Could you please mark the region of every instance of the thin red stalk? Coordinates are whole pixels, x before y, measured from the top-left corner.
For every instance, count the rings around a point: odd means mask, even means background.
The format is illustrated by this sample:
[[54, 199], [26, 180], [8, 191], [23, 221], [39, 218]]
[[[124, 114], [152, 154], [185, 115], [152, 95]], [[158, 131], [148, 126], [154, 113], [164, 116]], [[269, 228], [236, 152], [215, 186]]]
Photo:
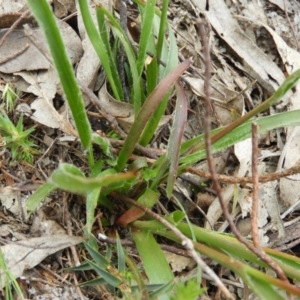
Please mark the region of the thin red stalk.
[[265, 257], [262, 253], [244, 238], [240, 233], [235, 225], [226, 205], [222, 194], [222, 190], [219, 182], [217, 178], [217, 174], [213, 162], [213, 158], [211, 146], [211, 135], [210, 137], [211, 124], [210, 87], [210, 61], [211, 63], [209, 44], [207, 39], [202, 21], [199, 19], [197, 20], [198, 30], [202, 40], [205, 60], [205, 81], [204, 85], [205, 93], [205, 123], [204, 127], [205, 133], [205, 144], [207, 159], [209, 170], [211, 174], [211, 178], [221, 206], [224, 215], [229, 224], [231, 230], [238, 240], [245, 245], [245, 246], [262, 260], [265, 262], [277, 273], [278, 277], [288, 283], [287, 277], [281, 269], [274, 267], [274, 262], [272, 261], [270, 266], [270, 260]]

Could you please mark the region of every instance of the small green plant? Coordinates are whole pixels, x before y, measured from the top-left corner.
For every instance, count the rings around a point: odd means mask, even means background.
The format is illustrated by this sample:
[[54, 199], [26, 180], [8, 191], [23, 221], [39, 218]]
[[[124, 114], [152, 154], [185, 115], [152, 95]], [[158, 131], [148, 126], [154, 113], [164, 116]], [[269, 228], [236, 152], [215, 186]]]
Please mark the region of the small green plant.
[[199, 296], [206, 290], [204, 289], [199, 287], [199, 285], [197, 281], [193, 279], [192, 279], [184, 283], [185, 282], [180, 282], [180, 283], [176, 285], [176, 289], [175, 290], [172, 294], [175, 295], [170, 297], [170, 300], [194, 300], [198, 299], [198, 295]]
[[13, 111], [15, 107], [15, 102], [18, 98], [18, 91], [13, 88], [12, 84], [8, 83], [7, 83], [4, 88], [3, 90], [2, 97], [4, 101], [6, 104], [6, 112], [9, 113]]
[[[186, 97], [178, 79], [191, 63], [186, 61], [178, 65], [178, 57], [176, 40], [172, 31], [168, 26], [166, 17], [167, 13], [168, 1], [163, 1], [163, 7], [161, 12], [156, 9], [156, 2], [152, 0], [144, 1], [136, 0], [142, 19], [142, 32], [137, 54], [114, 16], [103, 7], [96, 4], [98, 28], [93, 23], [86, 0], [79, 0], [79, 5], [88, 35], [105, 69], [114, 98], [123, 101], [122, 85], [116, 67], [115, 60], [106, 29], [110, 28], [114, 37], [124, 48], [130, 67], [130, 80], [133, 84], [130, 94], [130, 102], [134, 105], [135, 120], [114, 165], [106, 170], [105, 166], [110, 156], [95, 162], [92, 143], [95, 142], [83, 103], [80, 88], [77, 83], [52, 11], [46, 0], [28, 0], [29, 5], [45, 35], [67, 100], [73, 116], [81, 143], [85, 151], [90, 168], [90, 174], [86, 177], [80, 169], [70, 164], [62, 164], [55, 170], [47, 183], [39, 188], [29, 199], [26, 204], [28, 212], [33, 212], [43, 199], [54, 189], [60, 189], [86, 196], [87, 215], [86, 234], [90, 236], [93, 224], [95, 207], [100, 204], [114, 211], [114, 204], [108, 196], [125, 199], [131, 190], [138, 190], [133, 203], [138, 203], [147, 208], [152, 208], [160, 198], [159, 187], [162, 183], [166, 183], [167, 196], [171, 196], [176, 176], [196, 162], [205, 158], [204, 137], [200, 135], [181, 144], [181, 140], [187, 113]], [[132, 206], [116, 220], [116, 224], [128, 228], [142, 261], [147, 280], [142, 279], [137, 267], [118, 247], [118, 267], [112, 268], [111, 261], [101, 256], [90, 241], [85, 246], [94, 261], [85, 260], [88, 267], [93, 269], [101, 276], [95, 284], [106, 284], [121, 292], [124, 297], [129, 297], [130, 289], [134, 290], [124, 273], [126, 265], [134, 275], [138, 291], [146, 299], [154, 299], [162, 290], [166, 291], [176, 281], [162, 250], [154, 237], [158, 235], [177, 243], [183, 242], [164, 223], [151, 218], [142, 218], [145, 212], [139, 208]], [[255, 269], [250, 263], [257, 266], [268, 267], [233, 237], [206, 230], [190, 223], [184, 211], [176, 211], [163, 217], [164, 221], [175, 226], [185, 236], [193, 240], [196, 251], [210, 258], [233, 271], [245, 282], [260, 299], [285, 299], [277, 292], [277, 288], [299, 295], [299, 289]], [[219, 151], [249, 137], [251, 132], [251, 123], [249, 119], [275, 103], [293, 86], [300, 77], [300, 70], [289, 76], [275, 94], [244, 117], [237, 119], [229, 126], [212, 131], [213, 151]], [[152, 138], [158, 123], [165, 111], [170, 91], [176, 85], [177, 103], [166, 155], [162, 156], [149, 166], [145, 160], [130, 164], [129, 159], [137, 143], [145, 147]], [[261, 133], [280, 127], [299, 125], [299, 110], [273, 116], [255, 119]], [[300, 260], [296, 257], [269, 249], [265, 249], [268, 255], [272, 256], [290, 278], [300, 280]], [[194, 285], [193, 281], [178, 287], [177, 292], [182, 299], [188, 290], [193, 296], [200, 292], [200, 274]], [[147, 50], [155, 56], [148, 67], [144, 69]], [[151, 292], [148, 287], [158, 285], [158, 290]], [[161, 60], [167, 63], [165, 67], [159, 64]]]
[[25, 299], [19, 285], [11, 271], [8, 269], [4, 259], [4, 256], [2, 251], [0, 248], [0, 282], [1, 286], [5, 286], [4, 296], [6, 300], [11, 300], [15, 299], [13, 292], [13, 289], [17, 294], [19, 298], [19, 299], [23, 300]]
[[9, 149], [11, 153], [11, 157], [13, 161], [15, 160], [20, 161], [24, 160], [29, 163], [33, 163], [33, 155], [40, 152], [36, 149], [36, 145], [29, 139], [29, 135], [34, 131], [34, 127], [23, 131], [23, 116], [21, 115], [18, 122], [16, 126], [13, 123], [9, 118], [6, 113], [2, 112], [0, 115], [0, 125], [1, 143], [1, 147], [4, 148]]

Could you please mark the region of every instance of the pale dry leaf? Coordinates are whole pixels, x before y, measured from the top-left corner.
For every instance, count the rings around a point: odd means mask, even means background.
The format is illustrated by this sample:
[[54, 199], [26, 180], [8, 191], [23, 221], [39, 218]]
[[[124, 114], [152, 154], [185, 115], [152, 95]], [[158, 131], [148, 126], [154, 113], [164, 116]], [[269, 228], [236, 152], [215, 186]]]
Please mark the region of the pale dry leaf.
[[[0, 65], [0, 72], [6, 73], [10, 73], [19, 72], [25, 70], [29, 71], [41, 69], [48, 69], [51, 64], [47, 59], [31, 42], [25, 35], [23, 30], [15, 30], [10, 34], [1, 48], [0, 55], [0, 61], [3, 61], [9, 57], [14, 53], [16, 53], [22, 49], [28, 44], [30, 47], [21, 54], [16, 56], [4, 63]], [[1, 39], [8, 29], [0, 30], [0, 39]], [[34, 57], [36, 59], [31, 59]]]
[[91, 43], [88, 38], [84, 38], [82, 41], [83, 53], [83, 55], [78, 64], [76, 71], [76, 77], [79, 82], [83, 85], [88, 87], [93, 90], [96, 81], [97, 75], [101, 66], [101, 64], [98, 56], [94, 49], [93, 45]]
[[61, 126], [61, 121], [62, 123], [61, 117], [58, 113], [54, 108], [53, 105], [43, 98], [38, 98], [31, 103], [31, 108], [33, 112], [31, 116], [32, 119], [37, 122], [51, 128], [60, 128]]
[[[286, 6], [286, 8], [289, 13], [293, 13], [292, 7], [293, 3], [292, 2], [294, 1], [278, 0], [267, 0], [273, 4], [277, 5], [282, 11], [284, 11]], [[285, 1], [285, 5], [284, 3]]]
[[59, 81], [56, 70], [50, 66], [49, 70], [44, 70], [37, 72], [25, 72], [27, 71], [13, 73], [15, 75], [21, 77], [14, 81], [14, 86], [19, 90], [27, 93], [31, 93], [39, 97], [43, 97], [49, 99], [53, 99], [57, 91], [57, 87], [59, 83]]
[[10, 186], [8, 186], [0, 188], [0, 196], [1, 206], [5, 207], [6, 209], [15, 215], [19, 215], [21, 213], [22, 209], [21, 205], [25, 204], [26, 198], [26, 197], [20, 195], [20, 192]]
[[[25, 34], [24, 30], [14, 30], [7, 38], [4, 44], [2, 45], [0, 53], [0, 61], [2, 61], [24, 48], [27, 43], [30, 47], [21, 54], [11, 59], [4, 63], [0, 64], [0, 72], [7, 73], [12, 73], [26, 70], [29, 71], [43, 69], [49, 69], [51, 64], [45, 56], [32, 42]], [[82, 53], [82, 48], [80, 39], [75, 31], [66, 22], [58, 21], [59, 28], [63, 38], [65, 46], [72, 64], [77, 63]], [[49, 52], [43, 33], [40, 29], [33, 29], [34, 38], [38, 40], [41, 45], [45, 46], [48, 52]], [[4, 35], [7, 30], [8, 29], [0, 30], [0, 38]]]
[[275, 192], [277, 188], [278, 183], [275, 181], [271, 181], [260, 185], [260, 200], [263, 202], [266, 209], [271, 219], [271, 223], [274, 229], [275, 227], [278, 231], [278, 236], [279, 238], [283, 238], [285, 236], [285, 232], [283, 223], [281, 219], [280, 214], [278, 203], [278, 200]]
[[[236, 172], [235, 176], [240, 177], [244, 177], [249, 171], [251, 167], [250, 163], [252, 150], [251, 147], [251, 139], [247, 139], [234, 145], [235, 154], [240, 163], [237, 171]], [[218, 197], [216, 197], [214, 201], [210, 206], [207, 213], [207, 218], [209, 222], [205, 222], [205, 228], [209, 229], [216, 223], [223, 213], [222, 209], [220, 205]], [[234, 185], [230, 184], [223, 188], [223, 195], [224, 201], [227, 205], [231, 200], [233, 196], [234, 190]]]
[[9, 0], [0, 0], [0, 13], [7, 13], [18, 12], [26, 5], [27, 1], [25, 0], [13, 0], [15, 1]]
[[173, 272], [181, 272], [185, 269], [191, 270], [195, 265], [195, 262], [193, 258], [183, 256], [167, 251], [163, 250], [163, 252], [167, 261], [171, 266]]
[[[227, 125], [233, 121], [233, 117], [232, 112], [233, 111], [238, 115], [242, 115], [244, 106], [243, 96], [238, 94], [237, 92], [231, 89], [227, 88], [224, 84], [217, 80], [217, 79], [214, 75], [211, 80], [211, 83], [214, 87], [214, 89], [211, 89], [211, 99], [215, 101], [214, 104], [214, 111], [221, 126]], [[188, 83], [195, 94], [203, 98], [205, 97], [204, 88], [204, 83], [203, 79], [199, 78], [195, 78], [190, 76], [184, 76], [185, 79]]]
[[[271, 35], [277, 47], [278, 52], [286, 69], [289, 75], [291, 74], [300, 68], [300, 53], [288, 46], [284, 40], [270, 27], [262, 23], [257, 23], [267, 29]], [[299, 149], [300, 141], [300, 127], [293, 128], [287, 128], [287, 139], [288, 143], [286, 143], [284, 154], [284, 168], [290, 168], [295, 165], [300, 158], [300, 153]], [[295, 178], [292, 180], [288, 178], [280, 178], [280, 193], [281, 199], [284, 205], [288, 207], [294, 204], [298, 200], [300, 193], [300, 186], [299, 182], [300, 178], [298, 178], [295, 182]], [[300, 104], [299, 100], [300, 94], [300, 82], [294, 88], [289, 98], [289, 103], [288, 110], [293, 110], [300, 109]], [[292, 131], [294, 136], [290, 139]]]
[[[71, 236], [64, 234], [65, 235], [61, 235], [43, 236], [44, 237], [31, 238], [14, 243], [7, 244], [1, 247], [5, 262], [7, 267], [15, 278], [22, 276], [24, 270], [33, 268], [37, 265], [44, 259], [50, 255], [68, 247], [76, 245], [82, 242], [83, 238], [79, 237]], [[5, 275], [3, 271], [0, 274], [0, 285], [2, 289], [5, 285]]]
[[[18, 76], [14, 83], [17, 89], [25, 92], [34, 94], [39, 97], [33, 101], [30, 105], [31, 111], [29, 115], [30, 118], [39, 123], [51, 128], [59, 128], [66, 133], [71, 135], [76, 136], [76, 133], [73, 128], [71, 124], [68, 120], [63, 114], [58, 112], [53, 106], [52, 100], [57, 92], [57, 88], [59, 80], [56, 71], [52, 67], [48, 70], [36, 72], [22, 72], [14, 73]], [[6, 79], [9, 79], [9, 76], [5, 76]]]
[[257, 80], [265, 89], [272, 93], [277, 89], [280, 84], [284, 81], [285, 77], [281, 70], [272, 60], [268, 58], [262, 50], [243, 33], [238, 23], [223, 0], [214, 1], [209, 1], [209, 9], [206, 13], [207, 18], [220, 37], [230, 46], [242, 62], [244, 68], [250, 76]]
[[[134, 109], [132, 104], [124, 102], [118, 101], [111, 96], [108, 92], [105, 83], [99, 91], [98, 96], [100, 105], [104, 107], [106, 111], [108, 111], [112, 116], [116, 118], [119, 124], [126, 133], [128, 133], [134, 121]], [[167, 123], [168, 123], [173, 116], [163, 116], [160, 121], [158, 125], [158, 130]]]
[[53, 10], [56, 17], [60, 19], [67, 16], [69, 12], [73, 12], [75, 9], [75, 0], [53, 0], [53, 2], [52, 4], [54, 9]]

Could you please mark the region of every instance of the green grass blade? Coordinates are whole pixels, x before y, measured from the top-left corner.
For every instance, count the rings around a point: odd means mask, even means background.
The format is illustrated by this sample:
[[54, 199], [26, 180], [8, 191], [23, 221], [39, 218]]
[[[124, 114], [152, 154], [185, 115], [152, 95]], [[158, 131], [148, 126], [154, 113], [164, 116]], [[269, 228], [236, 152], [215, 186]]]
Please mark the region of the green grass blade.
[[[124, 98], [121, 83], [116, 67], [114, 67], [114, 61], [109, 57], [108, 52], [109, 51], [105, 46], [105, 42], [103, 42], [101, 36], [97, 30], [97, 29], [93, 22], [92, 17], [89, 10], [88, 4], [86, 0], [80, 0], [78, 1], [84, 24], [86, 31], [93, 46], [99, 58], [107, 76], [113, 92], [116, 99], [121, 100]], [[98, 10], [98, 15], [102, 11]]]
[[126, 270], [125, 259], [125, 255], [124, 250], [121, 243], [119, 236], [118, 234], [117, 236], [117, 248], [118, 264], [118, 270], [119, 272], [124, 274], [125, 270]]
[[115, 174], [104, 175], [100, 177], [92, 178], [88, 178], [84, 177], [82, 173], [74, 165], [62, 163], [57, 170], [55, 170], [50, 178], [50, 182], [56, 187], [70, 192], [82, 194], [86, 194], [90, 193], [94, 189], [98, 189], [101, 187], [106, 187], [113, 184], [117, 184], [122, 183], [127, 180], [135, 177], [135, 173], [131, 172]]
[[[178, 51], [176, 38], [171, 28], [169, 30], [169, 36], [170, 44], [168, 48], [165, 40], [164, 39], [162, 57], [162, 61], [166, 62], [166, 66], [160, 66], [162, 65], [157, 66], [157, 70], [159, 71], [159, 75], [156, 77], [161, 80], [173, 69], [178, 65]], [[141, 145], [145, 146], [149, 143], [153, 136], [161, 119], [165, 112], [170, 96], [170, 91], [163, 99], [158, 107], [155, 111], [152, 118], [147, 125], [140, 140]]]
[[85, 247], [88, 251], [91, 256], [94, 260], [97, 265], [102, 268], [105, 269], [108, 267], [109, 263], [105, 257], [101, 255], [98, 251], [93, 248], [87, 243], [83, 242], [85, 243], [83, 243]]
[[141, 78], [138, 73], [135, 54], [133, 50], [130, 42], [127, 36], [124, 32], [120, 25], [111, 13], [103, 6], [99, 6], [99, 11], [103, 12], [107, 18], [109, 22], [114, 35], [118, 37], [121, 42], [124, 49], [126, 53], [129, 64], [132, 77], [133, 86], [130, 99], [134, 106], [135, 116], [136, 116], [140, 108], [143, 95], [141, 87], [142, 86], [141, 82]]
[[[292, 126], [296, 126], [300, 124], [299, 114], [300, 116], [300, 110], [295, 110], [293, 111], [285, 112], [277, 114], [272, 116], [264, 117], [259, 119], [255, 119], [255, 121], [258, 125], [258, 131], [260, 134], [277, 128]], [[212, 146], [214, 152], [218, 152], [239, 142], [251, 137], [251, 127], [252, 121], [250, 120], [236, 128], [216, 142]], [[206, 153], [204, 149], [202, 149], [197, 152], [190, 155], [184, 156], [180, 159], [180, 165], [179, 172], [183, 171], [187, 167], [206, 157]], [[205, 137], [201, 135], [187, 142], [182, 145], [181, 153], [187, 152], [185, 151], [190, 148], [193, 143], [200, 143]], [[212, 131], [212, 135], [222, 130], [222, 127]]]
[[168, 283], [173, 280], [173, 274], [165, 257], [160, 247], [159, 247], [152, 234], [146, 231], [132, 230], [132, 234], [139, 253], [143, 262], [143, 265], [148, 278], [150, 284], [163, 284]]
[[163, 2], [162, 11], [160, 19], [160, 25], [158, 37], [157, 46], [157, 58], [160, 59], [161, 59], [162, 52], [164, 40], [165, 38], [165, 30], [167, 27], [167, 12], [168, 8], [169, 0], [164, 0]]
[[137, 64], [138, 75], [141, 77], [144, 66], [144, 64], [146, 56], [147, 47], [150, 36], [151, 36], [152, 28], [151, 24], [153, 24], [155, 10], [156, 0], [150, 0], [146, 2], [146, 6], [145, 9], [140, 9], [144, 11], [144, 13], [142, 16], [142, 20], [141, 33], [140, 38], [138, 55]]
[[139, 112], [133, 125], [132, 126], [127, 138], [120, 152], [117, 163], [117, 169], [122, 170], [125, 166], [127, 161], [139, 139], [147, 123], [157, 108], [163, 97], [184, 71], [189, 67], [190, 61], [185, 61], [179, 65], [173, 70], [159, 83], [155, 89], [148, 98], [147, 98]]
[[99, 187], [98, 189], [94, 189], [87, 193], [86, 202], [86, 227], [87, 235], [90, 235], [92, 230], [92, 228], [94, 221], [95, 210], [97, 206], [99, 197], [100, 197], [100, 193], [101, 189]]
[[109, 38], [109, 28], [106, 24], [105, 18], [103, 13], [96, 5], [96, 12], [97, 20], [100, 36], [106, 50], [109, 57], [109, 60], [111, 64], [114, 64], [113, 67], [116, 71], [117, 69], [117, 68], [115, 64], [115, 60], [113, 58], [110, 41]]
[[91, 153], [92, 153], [91, 144], [92, 137], [90, 124], [86, 114], [81, 92], [77, 84], [70, 60], [69, 59], [64, 44], [51, 8], [49, 4], [46, 0], [27, 0], [28, 4], [32, 12], [36, 18], [44, 34], [50, 49], [53, 60], [61, 82], [62, 87], [72, 113], [80, 139], [83, 147], [89, 151], [90, 157], [89, 155], [90, 164], [93, 164]]
[[52, 185], [54, 184], [48, 182], [44, 184], [37, 189], [34, 194], [32, 194], [26, 202], [26, 210], [27, 210], [29, 214], [28, 216], [37, 209], [37, 208], [45, 199], [50, 193], [56, 189], [55, 185]]
[[119, 278], [107, 271], [103, 269], [98, 265], [91, 261], [87, 260], [87, 261], [90, 265], [105, 281], [107, 283], [113, 286], [114, 287], [120, 287], [120, 285], [122, 282]]

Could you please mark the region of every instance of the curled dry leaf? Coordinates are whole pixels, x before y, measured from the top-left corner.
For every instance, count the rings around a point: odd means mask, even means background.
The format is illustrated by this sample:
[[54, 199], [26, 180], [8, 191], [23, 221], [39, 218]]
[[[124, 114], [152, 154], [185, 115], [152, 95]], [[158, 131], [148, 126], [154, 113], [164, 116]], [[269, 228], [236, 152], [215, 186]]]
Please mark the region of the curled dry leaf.
[[[107, 88], [105, 83], [100, 90], [98, 94], [99, 98], [99, 102], [112, 116], [116, 118], [119, 124], [126, 133], [128, 133], [134, 121], [134, 110], [133, 105], [130, 104], [125, 102], [121, 102], [115, 99], [108, 93]], [[168, 122], [170, 121], [171, 117], [172, 116], [163, 116], [159, 123], [158, 127], [157, 131], [158, 130]]]
[[67, 16], [69, 12], [71, 12], [75, 11], [75, 1], [73, 0], [53, 0], [53, 4], [52, 4], [54, 9], [54, 13], [56, 17], [61, 19], [62, 18]]
[[[260, 84], [268, 91], [273, 94], [280, 84], [284, 81], [285, 77], [283, 73], [276, 63], [271, 60], [249, 37], [245, 35], [234, 16], [232, 14], [224, 0], [220, 0], [218, 1], [209, 1], [209, 10], [205, 13], [210, 23], [221, 39], [223, 39], [234, 52], [242, 63], [243, 64], [243, 68], [252, 78], [257, 79]], [[285, 98], [289, 98], [289, 92], [285, 97]], [[239, 67], [238, 63], [236, 67]]]

